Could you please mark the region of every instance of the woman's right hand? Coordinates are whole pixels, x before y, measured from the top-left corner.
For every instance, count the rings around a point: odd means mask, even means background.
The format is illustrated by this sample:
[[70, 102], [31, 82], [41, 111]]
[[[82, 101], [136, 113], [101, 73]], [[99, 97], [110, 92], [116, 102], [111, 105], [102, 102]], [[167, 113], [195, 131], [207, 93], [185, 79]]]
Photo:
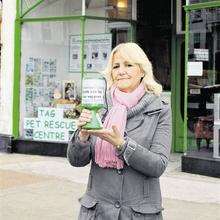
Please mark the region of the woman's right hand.
[[91, 111], [87, 109], [83, 109], [81, 113], [79, 119], [78, 117], [78, 122], [77, 126], [79, 130], [80, 129], [79, 135], [80, 141], [87, 141], [90, 135], [88, 134], [86, 130], [81, 131], [83, 130], [81, 130], [82, 126], [86, 124], [86, 123], [91, 121], [92, 117]]

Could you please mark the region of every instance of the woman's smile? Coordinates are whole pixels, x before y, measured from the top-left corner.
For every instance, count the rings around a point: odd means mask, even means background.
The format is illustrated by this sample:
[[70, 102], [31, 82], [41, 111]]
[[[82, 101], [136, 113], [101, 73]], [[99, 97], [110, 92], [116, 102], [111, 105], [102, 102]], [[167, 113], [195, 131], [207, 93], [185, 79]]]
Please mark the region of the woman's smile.
[[130, 78], [131, 77], [127, 78], [129, 77], [125, 78], [118, 78], [117, 81], [125, 80], [129, 80]]

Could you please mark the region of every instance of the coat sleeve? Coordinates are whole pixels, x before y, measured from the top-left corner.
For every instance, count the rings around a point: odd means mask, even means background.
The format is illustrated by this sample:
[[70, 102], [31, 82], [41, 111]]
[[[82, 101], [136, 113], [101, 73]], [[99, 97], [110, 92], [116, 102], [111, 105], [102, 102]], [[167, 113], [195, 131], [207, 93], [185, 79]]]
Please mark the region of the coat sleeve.
[[162, 175], [166, 168], [168, 163], [170, 152], [171, 143], [172, 137], [172, 131], [171, 126], [172, 128], [171, 117], [171, 110], [169, 105], [164, 105], [159, 117], [158, 123], [151, 144], [149, 150], [146, 148], [138, 144], [132, 139], [128, 137], [126, 138], [126, 142], [123, 149], [121, 153], [118, 152], [119, 157], [124, 159], [125, 162], [131, 167], [147, 176], [158, 177]]
[[85, 166], [90, 163], [92, 153], [91, 150], [91, 145], [92, 145], [90, 137], [88, 141], [82, 142], [79, 140], [78, 133], [79, 133], [78, 129], [70, 139], [68, 143], [67, 152], [67, 158], [71, 165], [76, 167], [80, 167]]

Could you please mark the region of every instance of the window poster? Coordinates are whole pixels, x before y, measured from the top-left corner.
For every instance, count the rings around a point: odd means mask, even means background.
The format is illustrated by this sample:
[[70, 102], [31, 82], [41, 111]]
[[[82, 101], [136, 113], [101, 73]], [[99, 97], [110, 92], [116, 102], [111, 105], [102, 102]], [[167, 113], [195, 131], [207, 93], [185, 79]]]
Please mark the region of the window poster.
[[50, 141], [63, 142], [67, 142], [72, 134], [76, 129], [77, 128], [75, 119], [68, 119], [64, 117], [64, 109], [59, 108], [43, 107], [39, 107], [37, 117], [28, 118], [24, 118], [24, 128], [26, 132], [26, 138], [32, 138], [33, 140], [42, 141]]
[[207, 49], [194, 49], [194, 54], [196, 62], [197, 61], [209, 61], [209, 50]]
[[[85, 35], [84, 54], [84, 69], [86, 72], [90, 72], [101, 71], [105, 69], [111, 50], [112, 42], [112, 38], [111, 34], [88, 34], [90, 35]], [[69, 55], [69, 72], [80, 72], [80, 43], [81, 45], [80, 35], [72, 35], [70, 36]]]
[[57, 63], [56, 59], [50, 59], [52, 58], [45, 59], [38, 57], [29, 57], [29, 58], [25, 66], [25, 116], [28, 117], [33, 117], [37, 116], [37, 108], [40, 107], [46, 107], [51, 106], [53, 99], [53, 95], [54, 89], [61, 86], [60, 84], [61, 84], [57, 79], [56, 81], [57, 69]]
[[69, 100], [74, 100], [76, 97], [76, 90], [75, 92], [76, 88], [75, 83], [73, 80], [63, 80], [62, 82], [63, 86], [62, 84], [63, 94], [63, 98]]
[[203, 62], [188, 62], [188, 76], [202, 76], [203, 74]]

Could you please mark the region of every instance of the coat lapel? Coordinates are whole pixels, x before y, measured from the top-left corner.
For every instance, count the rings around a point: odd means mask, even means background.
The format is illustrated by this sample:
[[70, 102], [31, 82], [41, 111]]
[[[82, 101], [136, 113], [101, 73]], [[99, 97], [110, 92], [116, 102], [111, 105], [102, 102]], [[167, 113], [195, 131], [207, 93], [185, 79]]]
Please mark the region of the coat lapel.
[[[155, 114], [156, 114], [160, 112], [162, 108], [162, 103], [160, 97], [158, 97], [154, 95], [150, 95], [150, 99], [152, 99], [146, 105], [146, 106], [131, 117], [129, 119], [127, 122], [126, 129], [127, 132], [131, 131], [140, 126], [143, 122], [147, 114], [149, 116]], [[103, 124], [105, 119], [105, 118], [109, 111], [111, 109], [113, 105], [110, 93], [110, 91], [109, 89], [106, 93], [106, 102], [103, 109], [101, 109], [100, 114]], [[146, 98], [147, 99], [148, 94], [147, 94], [142, 98]], [[135, 108], [139, 107], [137, 106], [133, 107]]]
[[[162, 103], [160, 98], [156, 96], [152, 96], [152, 102], [151, 100], [148, 104], [146, 101], [146, 106], [138, 112], [131, 117], [130, 116], [130, 120], [127, 121], [126, 130], [128, 132], [133, 130], [140, 126], [141, 126], [144, 121], [145, 118], [149, 116], [153, 116], [153, 115], [161, 112], [162, 108]], [[137, 108], [137, 106], [134, 107]]]
[[140, 114], [136, 116], [127, 121], [126, 127], [126, 131], [129, 132], [135, 129], [140, 126], [141, 126], [144, 121], [144, 115], [142, 114]]

